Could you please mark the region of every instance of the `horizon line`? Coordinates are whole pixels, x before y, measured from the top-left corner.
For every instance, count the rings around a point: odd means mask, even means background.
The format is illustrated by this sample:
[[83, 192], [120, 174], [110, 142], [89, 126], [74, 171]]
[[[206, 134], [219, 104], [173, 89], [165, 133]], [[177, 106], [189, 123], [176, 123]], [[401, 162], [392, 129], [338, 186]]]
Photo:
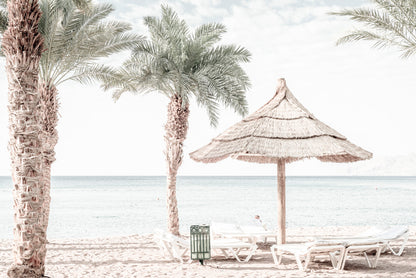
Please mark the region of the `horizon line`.
[[[416, 175], [286, 175], [286, 177], [416, 177]], [[52, 178], [55, 177], [166, 177], [166, 175], [53, 175]], [[275, 177], [278, 175], [177, 175], [177, 177]], [[0, 175], [0, 178], [7, 177], [12, 177], [9, 175]]]

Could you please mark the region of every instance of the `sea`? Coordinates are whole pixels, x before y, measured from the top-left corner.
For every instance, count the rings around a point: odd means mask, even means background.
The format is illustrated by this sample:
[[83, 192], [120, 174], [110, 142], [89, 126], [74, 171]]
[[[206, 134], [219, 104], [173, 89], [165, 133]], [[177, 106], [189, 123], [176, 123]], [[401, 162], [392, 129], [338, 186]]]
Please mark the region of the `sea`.
[[[113, 177], [106, 176], [94, 177], [59, 176], [52, 178], [50, 221], [48, 231], [48, 238], [91, 238], [153, 233], [155, 229], [164, 229], [167, 225], [166, 198], [166, 176], [135, 176]], [[286, 215], [287, 227], [326, 226], [416, 225], [416, 177], [356, 177], [288, 176], [286, 182]], [[181, 233], [187, 233], [192, 224], [208, 224], [213, 221], [243, 224], [250, 224], [254, 222], [254, 216], [259, 215], [268, 228], [276, 227], [277, 219], [277, 182], [275, 176], [179, 176], [177, 180], [177, 194]], [[13, 233], [12, 184], [10, 177], [0, 177], [0, 239], [10, 239]]]

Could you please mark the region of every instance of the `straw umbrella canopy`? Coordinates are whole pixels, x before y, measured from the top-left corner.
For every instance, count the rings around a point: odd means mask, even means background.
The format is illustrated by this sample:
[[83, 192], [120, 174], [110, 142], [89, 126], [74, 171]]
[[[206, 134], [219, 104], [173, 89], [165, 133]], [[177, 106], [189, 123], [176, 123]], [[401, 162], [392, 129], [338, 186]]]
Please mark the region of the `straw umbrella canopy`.
[[280, 244], [285, 242], [285, 164], [302, 159], [315, 157], [324, 162], [351, 162], [368, 159], [372, 157], [371, 153], [349, 142], [343, 135], [321, 122], [315, 117], [295, 98], [286, 85], [285, 79], [281, 78], [277, 90], [273, 98], [258, 110], [241, 121], [232, 126], [216, 137], [207, 145], [191, 153], [190, 157], [195, 161], [207, 163], [213, 163], [229, 157], [244, 161], [262, 163], [277, 163], [278, 173], [278, 232]]

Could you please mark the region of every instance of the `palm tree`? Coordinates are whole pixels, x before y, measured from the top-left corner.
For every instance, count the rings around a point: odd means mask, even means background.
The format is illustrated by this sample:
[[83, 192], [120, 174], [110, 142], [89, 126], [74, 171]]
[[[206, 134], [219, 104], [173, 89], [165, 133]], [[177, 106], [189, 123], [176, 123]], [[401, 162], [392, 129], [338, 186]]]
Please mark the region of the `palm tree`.
[[[49, 216], [51, 163], [56, 159], [54, 149], [58, 139], [56, 128], [58, 119], [58, 112], [57, 87], [65, 81], [74, 80], [83, 83], [89, 83], [98, 78], [103, 79], [112, 72], [110, 68], [99, 63], [99, 59], [121, 51], [130, 49], [143, 39], [139, 36], [127, 33], [131, 28], [129, 24], [116, 21], [105, 20], [113, 10], [112, 6], [108, 4], [94, 5], [88, 0], [40, 0], [40, 7], [42, 15], [39, 21], [39, 31], [44, 38], [44, 48], [40, 62], [40, 70], [36, 71], [39, 76], [39, 83], [33, 83], [38, 85], [39, 101], [37, 119], [40, 124], [38, 132], [42, 143], [41, 167], [36, 168], [42, 173], [42, 212], [39, 217], [44, 233], [45, 241]], [[2, 33], [8, 26], [7, 13], [5, 9], [6, 1], [0, 0], [0, 32]], [[10, 146], [13, 151], [15, 142], [11, 141]], [[3, 41], [8, 37], [4, 32]]]
[[43, 155], [43, 169], [45, 189], [44, 216], [42, 221], [47, 229], [49, 216], [51, 165], [55, 159], [55, 153], [54, 149], [58, 140], [57, 128], [58, 118], [58, 86], [66, 81], [73, 80], [83, 83], [90, 83], [97, 78], [104, 79], [112, 73], [111, 68], [98, 63], [99, 59], [121, 51], [130, 49], [143, 39], [142, 37], [134, 34], [127, 33], [131, 28], [130, 24], [116, 21], [105, 20], [113, 10], [111, 4], [92, 4], [90, 0], [40, 0], [40, 7], [42, 11], [42, 16], [39, 23], [39, 30], [45, 41], [45, 49], [40, 62], [40, 77], [39, 92], [41, 100], [40, 111], [44, 144]]
[[167, 192], [168, 230], [175, 235], [179, 235], [179, 221], [176, 194], [176, 176], [183, 159], [183, 144], [188, 131], [189, 104], [190, 98], [194, 97], [198, 104], [206, 108], [211, 123], [214, 127], [218, 122], [218, 108], [220, 103], [232, 108], [241, 115], [247, 114], [247, 105], [245, 97], [245, 92], [249, 85], [249, 80], [240, 63], [249, 61], [250, 54], [245, 48], [232, 45], [215, 45], [226, 31], [224, 26], [220, 24], [204, 24], [191, 33], [188, 26], [170, 7], [162, 5], [162, 15], [160, 19], [155, 17], [145, 17], [144, 22], [150, 32], [150, 38], [144, 41], [134, 49], [132, 55], [118, 71], [117, 78], [104, 81], [104, 89], [115, 88], [113, 98], [118, 99], [122, 93], [129, 91], [139, 93], [143, 93], [156, 91], [162, 93], [170, 99], [167, 111], [167, 122], [165, 126], [166, 157], [167, 167]]
[[375, 4], [375, 8], [346, 9], [339, 12], [335, 12], [330, 14], [348, 17], [354, 21], [363, 23], [364, 28], [356, 30], [338, 40], [337, 44], [355, 41], [364, 40], [373, 41], [373, 47], [382, 48], [388, 46], [393, 46], [398, 48], [402, 54], [402, 57], [406, 58], [416, 53], [416, 0], [372, 0]]
[[[0, 26], [4, 29], [8, 25], [2, 39], [2, 47], [6, 60], [6, 68], [8, 80], [9, 100], [9, 127], [10, 137], [9, 146], [11, 161], [14, 202], [14, 219], [15, 223], [13, 252], [14, 256], [14, 264], [9, 268], [8, 277], [39, 277], [43, 276], [46, 251], [46, 233], [41, 222], [42, 208], [44, 200], [42, 177], [42, 141], [38, 135], [41, 130], [38, 111], [39, 99], [37, 90], [39, 71], [39, 64], [43, 48], [43, 40], [38, 31], [38, 24], [41, 14], [37, 0], [9, 0], [7, 7], [8, 19], [4, 19], [5, 11], [1, 12]], [[6, 2], [2, 0], [3, 7]]]
[[58, 102], [57, 98], [58, 92], [57, 87], [67, 81], [72, 80], [84, 83], [90, 83], [97, 78], [104, 79], [112, 72], [110, 68], [97, 62], [98, 60], [124, 50], [129, 50], [144, 38], [127, 32], [132, 29], [130, 24], [117, 21], [106, 20], [113, 10], [112, 5], [108, 4], [100, 4], [94, 5], [87, 1], [80, 0], [76, 1], [66, 0], [41, 0], [40, 5], [43, 14], [39, 27], [41, 33], [44, 37], [46, 50], [42, 57], [40, 67], [40, 82], [39, 91], [42, 103], [42, 129], [46, 136], [45, 147], [43, 152], [45, 184], [45, 218], [43, 222], [47, 228], [49, 215], [51, 163], [55, 160], [55, 153], [54, 149], [58, 139], [56, 127], [58, 120]]

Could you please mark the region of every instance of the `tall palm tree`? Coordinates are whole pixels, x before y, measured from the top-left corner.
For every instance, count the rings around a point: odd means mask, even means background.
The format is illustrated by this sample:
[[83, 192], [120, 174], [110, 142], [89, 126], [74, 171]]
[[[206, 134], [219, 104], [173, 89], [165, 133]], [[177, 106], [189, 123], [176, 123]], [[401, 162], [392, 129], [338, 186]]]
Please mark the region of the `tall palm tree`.
[[67, 81], [72, 80], [84, 83], [89, 83], [98, 78], [103, 79], [112, 72], [110, 68], [99, 63], [100, 59], [122, 51], [130, 49], [143, 39], [142, 37], [128, 32], [131, 28], [130, 24], [122, 22], [106, 20], [114, 9], [111, 4], [93, 4], [89, 1], [81, 0], [74, 1], [68, 0], [40, 0], [40, 6], [43, 13], [39, 26], [40, 32], [44, 36], [46, 50], [43, 54], [40, 65], [40, 82], [39, 91], [42, 103], [42, 129], [46, 136], [45, 147], [43, 152], [45, 184], [45, 218], [43, 222], [47, 228], [49, 215], [51, 163], [55, 160], [55, 153], [54, 149], [58, 139], [56, 127], [58, 120], [58, 102], [57, 98], [58, 92], [57, 87]]
[[[121, 51], [130, 49], [143, 39], [139, 35], [126, 33], [131, 29], [130, 25], [122, 22], [105, 20], [113, 10], [110, 4], [93, 5], [90, 0], [40, 0], [42, 15], [39, 21], [39, 31], [44, 38], [44, 48], [40, 62], [39, 81], [38, 88], [39, 98], [38, 112], [39, 132], [42, 145], [41, 167], [35, 168], [42, 171], [42, 212], [39, 217], [45, 236], [49, 217], [51, 165], [55, 158], [54, 148], [58, 140], [56, 128], [58, 119], [58, 112], [57, 87], [65, 81], [74, 80], [83, 83], [89, 83], [98, 78], [103, 79], [112, 72], [110, 68], [100, 63], [99, 59]], [[8, 22], [13, 22], [7, 19], [7, 11], [1, 8], [6, 6], [6, 0], [0, 0], [0, 29], [1, 34], [7, 28]], [[4, 32], [3, 41], [8, 37]], [[12, 146], [16, 142], [10, 142]]]
[[197, 103], [207, 109], [211, 124], [215, 126], [218, 122], [218, 108], [220, 103], [232, 108], [241, 115], [245, 115], [247, 111], [245, 92], [249, 85], [249, 80], [240, 63], [249, 61], [250, 54], [245, 48], [232, 45], [216, 45], [226, 31], [224, 26], [220, 24], [204, 24], [191, 33], [188, 26], [170, 7], [162, 5], [162, 18], [150, 17], [144, 17], [144, 23], [150, 32], [150, 38], [144, 41], [134, 49], [132, 55], [118, 71], [117, 78], [113, 79], [109, 78], [104, 84], [105, 89], [114, 88], [114, 99], [119, 99], [121, 94], [128, 91], [137, 93], [160, 92], [170, 99], [167, 111], [167, 122], [165, 126], [166, 157], [167, 167], [167, 190], [168, 230], [174, 234], [179, 235], [179, 221], [176, 194], [176, 176], [183, 159], [183, 143], [186, 137], [188, 129], [189, 105], [190, 98], [194, 97]]
[[[42, 131], [44, 136], [43, 163], [43, 169], [45, 189], [44, 216], [42, 221], [47, 229], [49, 216], [51, 165], [55, 159], [55, 149], [58, 139], [57, 129], [59, 104], [57, 87], [67, 81], [72, 80], [84, 83], [89, 83], [98, 78], [104, 79], [112, 73], [111, 68], [99, 63], [99, 59], [121, 51], [130, 49], [143, 39], [142, 37], [128, 32], [131, 28], [130, 24], [117, 21], [106, 20], [113, 10], [112, 5], [108, 4], [94, 4], [89, 0], [40, 0], [40, 7], [42, 11], [42, 16], [39, 23], [39, 30], [44, 38], [45, 48], [40, 63], [40, 75], [39, 92], [41, 100], [40, 110]], [[0, 19], [0, 24], [5, 21]]]
[[402, 54], [402, 57], [406, 58], [416, 53], [416, 0], [373, 0], [375, 8], [367, 8], [347, 9], [337, 12], [331, 14], [348, 17], [352, 20], [358, 22], [363, 23], [364, 27], [356, 30], [338, 40], [337, 44], [355, 41], [364, 40], [373, 41], [373, 47], [382, 48], [388, 46], [393, 46], [398, 48]]
[[[9, 129], [10, 135], [9, 146], [11, 161], [14, 202], [14, 219], [15, 223], [14, 234], [14, 263], [8, 271], [8, 277], [39, 277], [43, 276], [46, 251], [46, 235], [45, 230], [41, 222], [42, 210], [44, 199], [42, 179], [42, 142], [39, 136], [41, 130], [38, 111], [39, 99], [37, 90], [39, 71], [39, 64], [43, 48], [43, 40], [38, 30], [38, 24], [41, 14], [37, 0], [9, 0], [7, 5], [8, 19], [4, 20], [5, 11], [1, 11], [0, 25], [3, 29], [8, 21], [7, 28], [3, 35], [2, 47], [6, 60], [6, 68], [8, 80], [9, 102], [8, 108], [9, 112]], [[2, 0], [3, 6], [6, 1]]]

